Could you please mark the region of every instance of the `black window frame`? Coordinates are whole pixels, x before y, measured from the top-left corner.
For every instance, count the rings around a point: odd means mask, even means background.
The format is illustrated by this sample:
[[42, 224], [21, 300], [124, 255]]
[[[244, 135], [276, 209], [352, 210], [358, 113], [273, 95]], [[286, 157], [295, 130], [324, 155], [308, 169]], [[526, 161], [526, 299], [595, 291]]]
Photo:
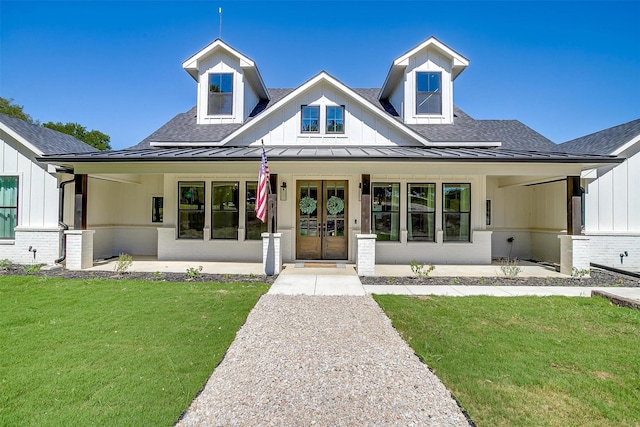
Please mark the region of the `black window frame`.
[[[436, 215], [437, 193], [437, 187], [435, 182], [419, 182], [415, 183], [407, 183], [407, 241], [430, 242], [435, 242], [436, 238]], [[431, 187], [433, 196], [433, 206], [426, 206], [428, 210], [430, 207], [432, 211], [412, 211], [412, 197], [411, 190], [412, 186], [418, 186]], [[427, 237], [417, 237], [413, 236], [413, 219], [423, 217], [422, 223], [431, 224], [430, 230], [427, 233]], [[431, 221], [427, 220], [430, 216]]]
[[[301, 116], [300, 128], [300, 132], [304, 134], [316, 134], [320, 133], [321, 118], [320, 117], [320, 105], [301, 105], [301, 111], [300, 118]], [[317, 117], [316, 122], [317, 130], [305, 130], [305, 121], [311, 121], [315, 119], [312, 117], [305, 117], [305, 109], [315, 109], [317, 112]]]
[[[187, 240], [204, 240], [204, 232], [206, 217], [205, 219], [206, 193], [206, 181], [178, 181], [178, 195], [177, 238]], [[202, 190], [202, 200], [195, 204], [199, 205], [199, 207], [195, 209], [191, 209], [181, 208], [182, 192], [181, 190], [182, 186], [189, 186], [192, 188], [197, 187], [201, 184]], [[189, 212], [195, 214], [200, 214], [201, 218], [197, 218], [193, 221], [201, 222], [202, 226], [201, 228], [193, 228], [195, 231], [200, 233], [200, 235], [190, 236], [184, 236], [182, 230], [182, 221], [181, 214], [184, 212]], [[186, 230], [193, 230], [190, 228]]]
[[163, 202], [164, 196], [152, 196], [152, 218], [151, 223], [163, 223], [163, 208], [164, 200]]
[[[257, 195], [258, 181], [246, 181], [245, 186], [245, 240], [261, 240], [262, 238], [261, 234], [268, 231], [268, 225], [266, 221], [264, 222], [260, 221], [256, 216], [255, 211], [255, 204], [257, 200]], [[256, 236], [251, 236], [249, 232], [251, 223], [260, 223], [260, 233]], [[250, 203], [251, 195], [253, 193], [253, 203]], [[253, 190], [250, 190], [249, 186], [254, 186]]]
[[[472, 188], [471, 183], [442, 183], [442, 218], [443, 242], [471, 242], [471, 230], [472, 194]], [[457, 187], [468, 186], [469, 201], [468, 202], [468, 210], [462, 210], [462, 203], [459, 201], [457, 210], [449, 210], [447, 207], [447, 200], [449, 200], [446, 196], [446, 190], [448, 186], [453, 187]], [[458, 218], [457, 228], [461, 230], [462, 219], [463, 215], [468, 217], [466, 225], [466, 239], [452, 238], [447, 232], [448, 229], [447, 224], [452, 223], [448, 220]]]
[[[430, 71], [424, 71], [420, 72], [416, 72], [415, 82], [416, 86], [415, 96], [416, 104], [416, 115], [442, 115], [443, 104], [442, 89], [442, 72]], [[427, 77], [427, 90], [420, 90], [420, 75], [439, 75], [438, 88], [435, 90], [430, 90], [429, 84], [430, 80]], [[436, 97], [439, 99], [437, 111], [432, 111], [425, 107], [426, 112], [421, 110], [421, 105], [425, 104], [431, 97]], [[426, 103], [427, 107], [432, 103]], [[424, 97], [423, 101], [420, 100]]]
[[[329, 105], [331, 106], [326, 106], [325, 111], [325, 132], [328, 134], [345, 134], [345, 105]], [[337, 111], [341, 111], [341, 118], [339, 119], [335, 118], [331, 118], [329, 111], [331, 109], [336, 109]], [[338, 121], [341, 126], [341, 130], [330, 130], [331, 127], [338, 127]], [[330, 120], [334, 120], [335, 124], [332, 126], [329, 124]]]
[[[15, 229], [19, 223], [19, 209], [18, 211], [19, 203], [19, 196], [20, 180], [19, 176], [15, 175], [1, 175], [0, 179], [13, 178], [15, 179], [15, 186], [16, 190], [15, 199], [15, 205], [0, 205], [0, 209], [4, 209], [15, 210], [15, 223], [13, 228], [11, 228], [9, 236], [0, 236], [0, 240], [15, 240]], [[1, 199], [0, 203], [4, 203]]]
[[[208, 73], [208, 81], [207, 116], [233, 116], [234, 101], [233, 99], [234, 89], [234, 78], [233, 73]], [[230, 91], [224, 90], [222, 80], [223, 76], [231, 76]], [[212, 84], [212, 77], [216, 76], [220, 76], [220, 84], [216, 86]], [[229, 111], [226, 113], [225, 102], [230, 102]], [[217, 110], [212, 112], [212, 107], [216, 106], [216, 101], [219, 105]], [[215, 86], [220, 90], [211, 90]]]
[[[371, 185], [371, 219], [372, 233], [377, 235], [377, 241], [383, 241], [400, 242], [400, 208], [402, 199], [401, 194], [400, 182], [373, 182]], [[376, 195], [376, 189], [382, 187], [392, 187], [397, 186], [398, 201], [397, 202], [397, 210], [385, 209], [386, 204], [379, 200]], [[378, 221], [386, 222], [385, 217], [389, 217], [389, 233], [381, 233], [376, 226]], [[392, 226], [394, 215], [397, 219], [397, 228], [394, 230]], [[393, 208], [393, 188], [390, 202], [389, 205]], [[393, 238], [395, 232], [396, 237]]]
[[[238, 240], [239, 220], [239, 181], [211, 181], [211, 217], [210, 236], [211, 240]], [[217, 191], [216, 186], [231, 187], [231, 200], [225, 197], [216, 204], [216, 198], [219, 192]], [[228, 222], [231, 226], [220, 227], [217, 226], [218, 222], [217, 218], [231, 218], [231, 222], [226, 219], [222, 222]], [[229, 227], [235, 228], [235, 233], [228, 233]], [[232, 207], [227, 203], [233, 203]]]

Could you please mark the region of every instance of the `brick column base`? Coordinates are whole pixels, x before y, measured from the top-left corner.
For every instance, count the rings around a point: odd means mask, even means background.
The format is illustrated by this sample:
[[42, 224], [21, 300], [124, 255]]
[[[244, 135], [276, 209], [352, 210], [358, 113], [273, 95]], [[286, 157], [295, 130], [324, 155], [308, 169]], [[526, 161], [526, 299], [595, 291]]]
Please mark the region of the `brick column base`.
[[377, 235], [375, 234], [356, 234], [357, 242], [357, 260], [356, 258], [357, 272], [358, 276], [375, 276], [375, 251]]
[[[589, 237], [581, 235], [561, 235], [557, 237], [561, 240], [560, 255], [560, 273], [573, 276], [574, 268], [580, 271], [590, 270], [590, 260]], [[588, 275], [581, 277], [590, 277]]]
[[65, 230], [66, 240], [66, 268], [70, 270], [80, 270], [94, 266], [93, 265], [93, 239], [95, 230]]

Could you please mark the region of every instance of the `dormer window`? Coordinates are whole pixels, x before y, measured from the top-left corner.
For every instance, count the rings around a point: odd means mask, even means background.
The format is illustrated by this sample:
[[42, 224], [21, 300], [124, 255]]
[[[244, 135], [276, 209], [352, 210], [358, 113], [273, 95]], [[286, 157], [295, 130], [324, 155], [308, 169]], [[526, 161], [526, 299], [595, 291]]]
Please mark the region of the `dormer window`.
[[326, 133], [344, 133], [344, 106], [326, 106]]
[[229, 73], [213, 73], [209, 75], [208, 115], [232, 115], [233, 111], [233, 74]]
[[301, 108], [301, 133], [319, 133], [319, 128], [320, 106], [313, 106], [303, 105]]
[[427, 115], [442, 114], [441, 72], [416, 72], [416, 114], [423, 115]]

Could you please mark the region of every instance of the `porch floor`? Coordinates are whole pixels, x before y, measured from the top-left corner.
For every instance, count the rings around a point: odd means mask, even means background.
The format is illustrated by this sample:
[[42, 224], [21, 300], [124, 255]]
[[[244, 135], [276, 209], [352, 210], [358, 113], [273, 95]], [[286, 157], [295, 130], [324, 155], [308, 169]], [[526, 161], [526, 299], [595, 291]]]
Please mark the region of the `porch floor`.
[[[132, 265], [128, 271], [141, 272], [150, 272], [183, 273], [189, 268], [203, 266], [202, 273], [213, 274], [263, 275], [262, 263], [185, 261], [161, 261], [153, 256], [134, 256]], [[491, 277], [502, 276], [499, 262], [495, 262], [490, 265], [436, 265], [430, 276], [435, 277]], [[284, 263], [281, 275], [343, 275], [356, 276], [355, 264], [337, 264], [337, 267], [326, 267], [304, 266], [300, 263]], [[522, 270], [518, 277], [569, 277], [558, 272], [552, 267], [525, 261], [519, 261]], [[409, 265], [376, 264], [375, 275], [382, 277], [408, 277], [415, 276]], [[117, 261], [117, 257], [107, 260], [95, 262], [87, 271], [114, 271]]]

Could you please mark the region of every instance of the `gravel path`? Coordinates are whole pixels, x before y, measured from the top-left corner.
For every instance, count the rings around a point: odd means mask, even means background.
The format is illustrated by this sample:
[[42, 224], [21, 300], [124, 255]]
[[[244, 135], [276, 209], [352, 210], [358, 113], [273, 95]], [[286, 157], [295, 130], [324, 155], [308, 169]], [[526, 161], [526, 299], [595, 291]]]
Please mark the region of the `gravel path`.
[[223, 361], [213, 373], [201, 394], [194, 401], [177, 426], [383, 426], [387, 425], [410, 426], [468, 426], [466, 419], [444, 385], [415, 355], [394, 329], [389, 320], [371, 297], [265, 295], [260, 299], [236, 337]]

